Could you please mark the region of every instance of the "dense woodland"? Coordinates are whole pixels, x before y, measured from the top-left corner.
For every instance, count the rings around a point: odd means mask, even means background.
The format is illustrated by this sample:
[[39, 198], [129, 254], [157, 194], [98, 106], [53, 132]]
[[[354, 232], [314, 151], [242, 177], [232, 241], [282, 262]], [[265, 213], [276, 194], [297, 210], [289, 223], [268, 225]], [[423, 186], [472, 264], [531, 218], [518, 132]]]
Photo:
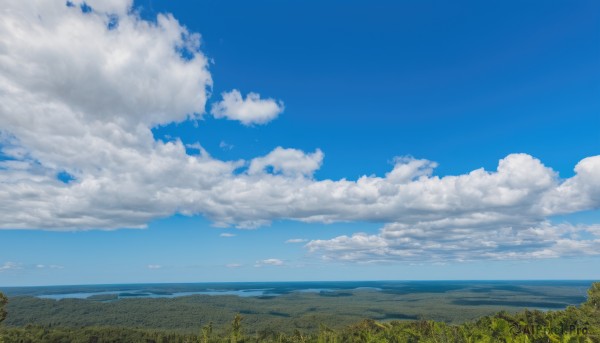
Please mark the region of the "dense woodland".
[[[258, 330], [244, 321], [244, 316], [239, 314], [233, 317], [226, 329], [216, 331], [211, 323], [206, 324], [196, 334], [125, 327], [117, 325], [90, 327], [58, 327], [50, 325], [42, 326], [4, 327], [0, 328], [0, 342], [174, 342], [466, 342], [600, 342], [600, 283], [594, 283], [588, 291], [588, 299], [578, 307], [571, 306], [564, 310], [543, 312], [526, 310], [513, 314], [504, 311], [472, 321], [456, 325], [427, 320], [397, 321], [382, 322], [368, 319], [339, 329], [332, 329], [323, 324], [316, 332], [304, 332], [298, 329], [291, 333], [281, 332], [276, 327]], [[0, 295], [0, 304], [4, 309], [7, 299]], [[0, 311], [0, 319], [4, 319], [4, 310]]]
[[[213, 295], [199, 294], [171, 297], [147, 298], [135, 296], [135, 285], [128, 291], [119, 290], [119, 294], [96, 294], [85, 298], [63, 298], [59, 300], [40, 298], [49, 289], [8, 289], [9, 302], [7, 309], [10, 315], [3, 324], [9, 327], [22, 327], [30, 324], [57, 327], [83, 327], [110, 326], [167, 331], [185, 334], [197, 333], [201, 328], [212, 322], [213, 332], [220, 334], [229, 330], [232, 318], [237, 314], [242, 314], [244, 326], [253, 331], [269, 330], [276, 328], [279, 333], [291, 334], [298, 330], [304, 333], [317, 333], [323, 325], [334, 330], [339, 330], [366, 319], [384, 322], [395, 320], [430, 320], [458, 325], [503, 311], [515, 313], [524, 309], [557, 310], [564, 309], [570, 305], [577, 306], [586, 300], [586, 291], [592, 282], [580, 283], [485, 283], [465, 282], [391, 283], [379, 282], [376, 288], [351, 288], [357, 285], [340, 284], [338, 289], [327, 288], [332, 285], [308, 285], [317, 291], [308, 292], [296, 291], [301, 285], [270, 285], [261, 287], [279, 287], [276, 292], [261, 296]], [[178, 287], [190, 288], [188, 285], [161, 285], [157, 287], [144, 287], [143, 294], [174, 294]], [[79, 289], [84, 293], [91, 294], [88, 289]], [[233, 285], [237, 287], [250, 287], [247, 285]], [[50, 291], [61, 291], [64, 287]]]

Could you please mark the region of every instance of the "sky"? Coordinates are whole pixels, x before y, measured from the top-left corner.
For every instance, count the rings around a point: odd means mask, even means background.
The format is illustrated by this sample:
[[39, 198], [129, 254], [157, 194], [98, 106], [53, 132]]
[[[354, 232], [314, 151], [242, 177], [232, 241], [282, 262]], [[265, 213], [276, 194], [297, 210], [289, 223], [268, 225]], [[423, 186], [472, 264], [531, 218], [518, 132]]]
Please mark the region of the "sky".
[[481, 2], [399, 1], [221, 1], [111, 0], [33, 1], [7, 0], [0, 2], [0, 258], [0, 286], [168, 282], [324, 280], [405, 280], [600, 279], [600, 95], [600, 4], [596, 1]]

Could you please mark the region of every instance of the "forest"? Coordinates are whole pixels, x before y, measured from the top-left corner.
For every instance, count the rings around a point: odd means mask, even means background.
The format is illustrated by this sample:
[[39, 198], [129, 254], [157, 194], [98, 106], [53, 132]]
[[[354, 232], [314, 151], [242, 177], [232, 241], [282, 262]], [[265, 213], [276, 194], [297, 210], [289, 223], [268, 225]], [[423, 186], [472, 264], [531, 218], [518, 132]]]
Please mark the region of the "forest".
[[[362, 342], [504, 342], [600, 342], [600, 282], [591, 284], [586, 301], [579, 306], [570, 306], [563, 310], [553, 311], [525, 310], [514, 313], [503, 311], [459, 324], [453, 324], [425, 319], [380, 321], [367, 319], [339, 328], [332, 328], [322, 323], [317, 330], [302, 330], [296, 329], [292, 332], [280, 331], [278, 327], [257, 329], [257, 326], [247, 323], [243, 314], [236, 314], [224, 329], [216, 330], [211, 322], [204, 325], [196, 333], [186, 333], [169, 330], [138, 328], [119, 324], [71, 327], [67, 326], [44, 325], [0, 326], [0, 342], [171, 342], [201, 342], [205, 343], [236, 342]], [[7, 299], [2, 295], [0, 299], [0, 320], [11, 317], [5, 313]]]

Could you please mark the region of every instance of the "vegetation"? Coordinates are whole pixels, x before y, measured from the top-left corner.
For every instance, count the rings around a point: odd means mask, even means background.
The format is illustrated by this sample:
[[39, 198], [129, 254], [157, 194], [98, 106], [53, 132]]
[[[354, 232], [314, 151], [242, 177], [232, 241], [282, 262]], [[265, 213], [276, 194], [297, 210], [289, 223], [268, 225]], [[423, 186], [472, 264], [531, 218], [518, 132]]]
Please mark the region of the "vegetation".
[[222, 332], [214, 332], [212, 323], [208, 323], [197, 333], [184, 333], [118, 326], [92, 327], [58, 327], [50, 325], [43, 326], [5, 327], [0, 329], [0, 341], [11, 342], [189, 342], [213, 343], [294, 342], [332, 343], [337, 342], [465, 342], [501, 342], [510, 343], [533, 342], [600, 342], [600, 283], [594, 283], [588, 292], [588, 299], [579, 307], [570, 306], [564, 310], [543, 312], [526, 310], [513, 314], [504, 311], [460, 324], [450, 324], [428, 320], [400, 321], [381, 322], [369, 319], [338, 329], [334, 329], [322, 324], [316, 332], [297, 330], [290, 333], [283, 332], [275, 327], [268, 329], [257, 329], [252, 325], [248, 325], [244, 316], [238, 313]]
[[8, 300], [6, 296], [2, 293], [0, 291], [0, 324], [5, 319], [7, 314], [5, 308], [6, 303], [7, 305]]
[[[197, 295], [169, 298], [151, 298], [129, 297], [118, 299], [124, 294], [136, 294], [134, 287], [116, 294], [98, 294], [85, 299], [43, 299], [33, 296], [42, 294], [38, 288], [26, 290], [16, 293], [14, 289], [7, 289], [10, 302], [7, 309], [10, 314], [4, 324], [9, 327], [23, 327], [27, 325], [36, 325], [58, 327], [83, 327], [110, 326], [167, 331], [185, 334], [196, 334], [210, 323], [212, 332], [218, 335], [225, 334], [230, 328], [232, 319], [237, 313], [243, 316], [242, 327], [256, 331], [276, 329], [280, 333], [292, 334], [297, 330], [306, 333], [317, 333], [323, 325], [334, 330], [339, 330], [365, 319], [370, 319], [380, 322], [427, 319], [457, 325], [502, 311], [514, 313], [525, 308], [563, 309], [570, 305], [576, 305], [585, 301], [585, 289], [589, 287], [589, 283], [491, 283], [461, 282], [393, 283], [378, 282], [369, 289], [344, 289], [332, 290], [315, 285], [317, 292], [293, 292], [294, 286], [277, 295], [242, 297], [231, 295]], [[163, 292], [186, 291], [185, 286], [167, 285], [154, 288], [152, 292]], [[91, 290], [86, 288], [79, 290], [86, 294], [95, 291], [102, 292], [102, 288]], [[251, 287], [268, 287], [268, 285], [254, 285]], [[52, 290], [59, 292], [63, 287]]]

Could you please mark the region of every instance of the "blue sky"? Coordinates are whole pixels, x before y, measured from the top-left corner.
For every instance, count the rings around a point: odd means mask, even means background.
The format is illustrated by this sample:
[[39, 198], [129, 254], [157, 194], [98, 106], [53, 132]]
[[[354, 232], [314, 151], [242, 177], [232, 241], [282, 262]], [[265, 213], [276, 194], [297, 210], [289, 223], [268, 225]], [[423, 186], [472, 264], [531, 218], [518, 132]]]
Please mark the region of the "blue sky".
[[[413, 279], [597, 279], [600, 247], [600, 80], [600, 4], [593, 1], [559, 2], [495, 2], [329, 1], [139, 1], [133, 2], [89, 1], [93, 12], [81, 13], [78, 0], [71, 6], [5, 4], [2, 16], [17, 13], [48, 35], [45, 40], [10, 20], [0, 26], [8, 51], [0, 65], [0, 149], [0, 203], [5, 204], [0, 221], [0, 286], [21, 285], [150, 282]], [[118, 28], [101, 27], [109, 18], [117, 18]], [[409, 176], [390, 175], [406, 166]], [[26, 105], [20, 113], [10, 100]], [[99, 44], [88, 47], [86, 38]]]
[[[519, 4], [515, 2], [482, 3], [474, 1], [457, 6], [449, 3], [376, 1], [367, 5], [360, 2], [235, 2], [203, 1], [196, 4], [151, 1], [140, 3], [143, 14], [151, 16], [157, 12], [169, 11], [190, 29], [203, 35], [203, 49], [216, 63], [209, 68], [215, 79], [214, 94], [236, 88], [246, 91], [259, 90], [262, 94], [285, 100], [286, 112], [271, 124], [251, 129], [229, 122], [210, 122], [196, 130], [189, 130], [184, 126], [177, 132], [193, 141], [200, 135], [207, 149], [221, 158], [248, 158], [268, 152], [278, 145], [312, 151], [319, 147], [328, 155], [317, 175], [324, 178], [352, 178], [371, 173], [383, 173], [389, 169], [388, 160], [397, 155], [410, 155], [438, 161], [441, 174], [464, 173], [480, 167], [495, 168], [499, 158], [515, 152], [527, 152], [567, 176], [572, 175], [573, 167], [580, 159], [598, 153], [598, 111], [599, 59], [597, 5], [592, 2]], [[237, 148], [223, 153], [218, 147], [221, 139], [234, 144]]]

